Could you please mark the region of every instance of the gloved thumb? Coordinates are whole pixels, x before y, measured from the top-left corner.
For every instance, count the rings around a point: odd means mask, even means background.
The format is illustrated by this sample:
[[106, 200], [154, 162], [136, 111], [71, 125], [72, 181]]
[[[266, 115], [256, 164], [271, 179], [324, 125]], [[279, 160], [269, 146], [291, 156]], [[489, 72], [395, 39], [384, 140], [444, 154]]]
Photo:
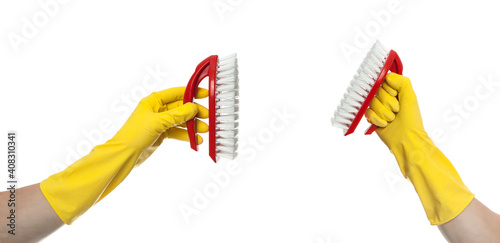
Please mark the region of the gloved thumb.
[[192, 103], [187, 103], [173, 109], [166, 111], [158, 113], [158, 117], [159, 117], [164, 129], [166, 129], [185, 123], [185, 122], [194, 118], [198, 112], [198, 108], [196, 104]]

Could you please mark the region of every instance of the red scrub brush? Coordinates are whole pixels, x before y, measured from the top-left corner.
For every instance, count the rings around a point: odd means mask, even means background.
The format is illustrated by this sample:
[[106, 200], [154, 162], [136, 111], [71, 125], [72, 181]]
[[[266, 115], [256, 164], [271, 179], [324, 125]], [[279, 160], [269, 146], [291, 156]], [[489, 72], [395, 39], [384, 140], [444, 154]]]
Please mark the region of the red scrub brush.
[[[387, 51], [378, 40], [377, 40], [365, 58], [354, 76], [335, 113], [331, 120], [333, 126], [338, 127], [344, 130], [344, 135], [346, 136], [353, 133], [378, 90], [385, 79], [385, 77], [389, 70], [396, 73], [401, 74], [403, 69], [402, 63], [397, 53], [393, 50]], [[365, 134], [368, 135], [372, 133], [376, 130], [377, 126], [372, 124], [366, 131]]]
[[[184, 98], [184, 103], [193, 102], [198, 87], [200, 83], [205, 77], [209, 77], [209, 125], [209, 154], [215, 163], [221, 157], [233, 159], [237, 156], [238, 135], [239, 101], [238, 73], [237, 54], [233, 54], [224, 58], [220, 58], [216, 55], [211, 56], [202, 61], [197, 67], [190, 80], [186, 88]], [[194, 119], [187, 122], [187, 128], [189, 136], [191, 148], [197, 152], [197, 149], [195, 124]]]

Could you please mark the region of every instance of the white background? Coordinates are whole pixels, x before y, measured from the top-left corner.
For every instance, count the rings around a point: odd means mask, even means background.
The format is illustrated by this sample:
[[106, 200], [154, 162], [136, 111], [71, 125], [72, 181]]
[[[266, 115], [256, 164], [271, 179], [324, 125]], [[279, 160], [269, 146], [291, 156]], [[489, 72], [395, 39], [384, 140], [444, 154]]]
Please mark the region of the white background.
[[[62, 228], [43, 242], [324, 242], [445, 242], [437, 228], [430, 225], [412, 185], [402, 179], [396, 161], [376, 135], [365, 136], [361, 133], [368, 125], [364, 121], [354, 134], [344, 138], [340, 130], [330, 126], [330, 119], [354, 72], [372, 43], [379, 38], [385, 46], [398, 52], [404, 64], [404, 74], [412, 79], [428, 133], [440, 130], [445, 134], [436, 143], [454, 164], [465, 182], [478, 199], [495, 211], [500, 213], [498, 146], [500, 87], [494, 87], [487, 98], [479, 100], [474, 89], [489, 92], [481, 86], [481, 77], [500, 82], [499, 63], [498, 7], [485, 1], [466, 4], [455, 1], [395, 1], [397, 11], [390, 12], [389, 1], [219, 1], [232, 8], [220, 15], [213, 6], [216, 0], [195, 1], [69, 1], [59, 7], [38, 32], [15, 48], [8, 36], [13, 34], [21, 36], [25, 17], [30, 22], [44, 10], [37, 1], [3, 1], [0, 5], [0, 68], [1, 130], [4, 135], [10, 130], [18, 131], [20, 185], [25, 186], [39, 182], [77, 159], [71, 151], [92, 142], [92, 146], [111, 138], [131, 111], [121, 98], [127, 96], [134, 105], [144, 95], [166, 88], [185, 85], [197, 64], [211, 54], [226, 55], [237, 51], [240, 65], [241, 141], [255, 139], [262, 145], [256, 146], [246, 145], [237, 161], [241, 171], [187, 224], [183, 218], [178, 205], [192, 205], [195, 190], [201, 190], [212, 182], [209, 172], [225, 171], [227, 160], [214, 165], [210, 160], [206, 145], [196, 154], [186, 142], [166, 141], [148, 161], [133, 171], [117, 189], [73, 224]], [[143, 78], [148, 77], [147, 67], [157, 67], [169, 74], [149, 89], [142, 87]], [[113, 130], [103, 133], [103, 139], [90, 141], [83, 133], [98, 130], [102, 120], [112, 121]], [[275, 113], [284, 111], [296, 115], [285, 124]], [[461, 117], [452, 109], [465, 103], [469, 109], [465, 117]], [[344, 44], [358, 49], [357, 53], [346, 55], [341, 49]], [[355, 43], [360, 32], [369, 35], [367, 43]], [[388, 13], [383, 21], [377, 20], [376, 13]], [[272, 121], [284, 130], [270, 130]], [[7, 178], [5, 171], [0, 173], [3, 186]]]

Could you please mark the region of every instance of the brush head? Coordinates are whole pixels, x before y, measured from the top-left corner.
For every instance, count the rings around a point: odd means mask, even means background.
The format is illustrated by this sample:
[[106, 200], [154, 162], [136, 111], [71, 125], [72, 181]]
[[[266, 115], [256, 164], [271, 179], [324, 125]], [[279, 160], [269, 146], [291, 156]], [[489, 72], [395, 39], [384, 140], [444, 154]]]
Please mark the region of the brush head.
[[355, 129], [379, 87], [381, 83], [379, 75], [380, 76], [388, 57], [389, 53], [381, 43], [377, 40], [363, 60], [346, 91], [331, 120], [333, 126], [343, 129], [345, 135], [352, 133]]
[[215, 120], [210, 125], [214, 130], [212, 135], [213, 143], [213, 148], [210, 152], [216, 154], [212, 158], [216, 161], [221, 157], [229, 159], [233, 159], [237, 157], [238, 139], [239, 100], [238, 71], [237, 57], [236, 53], [222, 58], [218, 58], [214, 90]]

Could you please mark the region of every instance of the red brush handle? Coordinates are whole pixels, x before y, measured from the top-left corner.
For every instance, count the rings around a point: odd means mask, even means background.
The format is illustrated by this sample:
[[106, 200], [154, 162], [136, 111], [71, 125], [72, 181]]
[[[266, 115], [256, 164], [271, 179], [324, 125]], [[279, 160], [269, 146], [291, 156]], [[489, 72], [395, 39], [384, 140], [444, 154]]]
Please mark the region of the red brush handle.
[[[367, 106], [361, 114], [365, 113], [366, 109], [382, 84], [389, 70], [392, 72], [402, 75], [403, 67], [402, 63], [398, 55], [395, 51], [391, 50], [385, 64], [380, 73], [374, 86], [369, 94], [367, 99], [363, 105], [367, 102]], [[373, 124], [365, 131], [365, 135], [369, 135], [373, 133], [378, 127]]]
[[209, 155], [215, 163], [216, 161], [217, 163], [216, 152], [216, 96], [216, 76], [218, 65], [218, 61], [217, 56], [215, 56], [214, 65], [210, 65], [209, 86], [209, 129]]
[[[186, 87], [183, 103], [193, 102], [197, 92], [198, 87], [200, 83], [205, 77], [209, 76], [212, 84], [215, 80], [215, 73], [217, 66], [217, 57], [218, 56], [214, 55], [207, 58], [198, 64]], [[186, 122], [191, 148], [197, 152], [197, 136], [195, 122], [194, 118]], [[213, 127], [211, 123], [209, 127]], [[210, 119], [212, 116], [210, 114]], [[209, 95], [212, 97], [212, 94]]]

